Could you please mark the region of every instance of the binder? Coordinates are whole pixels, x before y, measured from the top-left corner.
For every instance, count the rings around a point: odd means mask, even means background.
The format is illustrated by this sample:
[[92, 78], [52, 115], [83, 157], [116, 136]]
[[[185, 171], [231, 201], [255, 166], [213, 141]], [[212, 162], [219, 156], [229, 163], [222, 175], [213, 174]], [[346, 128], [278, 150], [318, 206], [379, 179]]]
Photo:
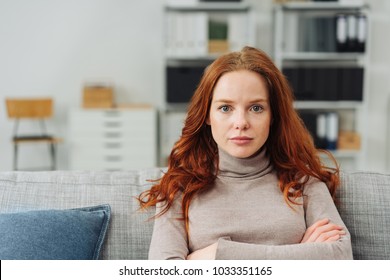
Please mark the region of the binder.
[[327, 52], [335, 52], [337, 51], [336, 46], [336, 24], [333, 18], [334, 17], [328, 17], [324, 19], [325, 23], [324, 22], [326, 32], [325, 45], [326, 43], [325, 48]]
[[352, 69], [353, 73], [352, 74], [353, 78], [352, 85], [352, 91], [353, 95], [352, 95], [350, 100], [362, 101], [363, 100], [363, 96], [364, 76], [364, 69], [362, 68], [356, 68]]
[[248, 22], [247, 24], [247, 19], [245, 14], [237, 13], [233, 13], [228, 15], [228, 36], [229, 50], [232, 51], [238, 51], [248, 44], [248, 34], [246, 33]]
[[317, 51], [317, 39], [319, 35], [318, 33], [317, 26], [317, 19], [312, 17], [304, 17], [302, 18], [303, 26], [304, 38], [304, 46], [303, 51], [306, 52], [313, 52]]
[[175, 13], [168, 13], [167, 15], [165, 25], [166, 23], [166, 32], [165, 36], [166, 44], [166, 54], [169, 58], [175, 56], [176, 50], [176, 17]]
[[326, 119], [327, 121], [326, 114], [322, 113], [319, 114], [317, 114], [316, 119], [316, 147], [320, 149], [326, 149], [327, 147], [327, 141], [326, 136], [327, 134]]
[[300, 68], [298, 79], [299, 89], [298, 91], [302, 98], [302, 100], [318, 100], [318, 97], [316, 93], [317, 75], [317, 70], [313, 68], [304, 67], [306, 68]]
[[336, 17], [336, 48], [338, 52], [346, 52], [347, 50], [347, 18], [345, 14], [337, 14]]
[[363, 68], [357, 67], [359, 68], [354, 68], [343, 68], [339, 70], [340, 75], [339, 84], [339, 90], [338, 99], [348, 101], [363, 101], [363, 83], [364, 73]]
[[205, 67], [199, 66], [168, 66], [167, 69], [166, 75], [167, 83], [166, 81], [167, 89], [167, 94], [166, 99], [167, 103], [171, 104], [180, 103], [188, 103], [197, 87], [202, 76]]
[[337, 101], [338, 99], [338, 79], [339, 73], [337, 68], [324, 68], [320, 69], [318, 86], [319, 98], [320, 100], [329, 101]]
[[347, 51], [350, 52], [356, 52], [357, 50], [357, 18], [355, 14], [349, 14], [347, 17]]
[[299, 77], [299, 70], [298, 68], [286, 67], [281, 70], [288, 81], [295, 97], [297, 101], [298, 100], [302, 100], [302, 96], [300, 95], [299, 88], [299, 83], [298, 85]]
[[206, 56], [208, 53], [208, 36], [209, 38], [208, 29], [208, 14], [205, 12], [198, 12], [194, 14], [195, 20], [195, 24], [194, 28], [196, 29], [194, 36], [195, 36], [195, 46], [196, 52], [195, 50], [196, 55], [201, 56]]
[[365, 51], [366, 42], [367, 38], [367, 19], [366, 15], [362, 14], [358, 14], [357, 19], [357, 52], [359, 52], [364, 53]]
[[311, 111], [301, 110], [298, 113], [304, 124], [307, 129], [312, 137], [314, 142], [317, 148], [318, 141], [316, 133], [317, 129], [317, 123], [316, 121], [317, 113]]
[[326, 117], [326, 135], [327, 149], [332, 150], [336, 150], [337, 148], [338, 133], [339, 125], [339, 118], [337, 113], [328, 113]]

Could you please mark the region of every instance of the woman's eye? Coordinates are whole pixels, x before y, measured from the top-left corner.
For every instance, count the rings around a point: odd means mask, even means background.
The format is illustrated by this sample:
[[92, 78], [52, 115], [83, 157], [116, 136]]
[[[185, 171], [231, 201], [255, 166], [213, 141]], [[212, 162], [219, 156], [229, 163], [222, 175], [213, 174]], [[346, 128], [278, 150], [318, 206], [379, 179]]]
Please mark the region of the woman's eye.
[[253, 106], [252, 107], [252, 111], [256, 112], [260, 112], [264, 109], [259, 105], [255, 105]]
[[224, 105], [226, 106], [221, 106], [219, 109], [223, 112], [228, 112], [230, 110], [229, 106], [228, 106]]

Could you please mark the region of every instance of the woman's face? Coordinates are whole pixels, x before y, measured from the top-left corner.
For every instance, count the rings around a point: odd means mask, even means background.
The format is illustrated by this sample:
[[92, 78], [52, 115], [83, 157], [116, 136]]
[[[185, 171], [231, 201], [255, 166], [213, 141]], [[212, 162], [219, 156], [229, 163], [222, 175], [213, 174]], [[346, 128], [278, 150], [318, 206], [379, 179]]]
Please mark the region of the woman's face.
[[255, 72], [247, 70], [240, 70], [229, 72], [221, 76], [214, 89], [210, 109], [210, 113], [206, 123], [211, 126], [212, 135], [215, 141], [222, 150], [235, 157], [240, 158], [244, 158], [249, 157], [256, 153], [264, 144], [268, 138], [271, 122], [271, 111], [268, 92], [265, 79], [259, 74]]

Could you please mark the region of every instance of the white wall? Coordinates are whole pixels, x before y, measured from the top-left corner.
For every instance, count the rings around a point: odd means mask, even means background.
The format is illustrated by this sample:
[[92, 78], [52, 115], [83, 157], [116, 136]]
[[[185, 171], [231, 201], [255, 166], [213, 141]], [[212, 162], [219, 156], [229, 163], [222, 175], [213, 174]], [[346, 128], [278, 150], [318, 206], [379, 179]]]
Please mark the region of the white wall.
[[[70, 108], [80, 106], [83, 83], [87, 81], [108, 81], [114, 85], [118, 102], [148, 102], [159, 107], [163, 99], [163, 76], [162, 9], [163, 1], [147, 0], [138, 1], [127, 0], [0, 0], [0, 125], [2, 133], [0, 135], [0, 170], [10, 170], [12, 166], [12, 150], [11, 139], [13, 122], [7, 119], [4, 103], [4, 97], [29, 96], [53, 96], [55, 101], [55, 119], [49, 123], [50, 130], [65, 138], [65, 143], [59, 146], [59, 168], [67, 168], [67, 147], [66, 143], [67, 127], [67, 115]], [[46, 159], [40, 159], [42, 154], [47, 154], [46, 147], [39, 146], [26, 147], [21, 152], [21, 166], [31, 166], [30, 161], [40, 160], [33, 165], [45, 165]], [[29, 159], [22, 156], [27, 154]]]
[[390, 53], [389, 49], [390, 39], [390, 1], [386, 0], [370, 0], [369, 2], [371, 13], [370, 56], [369, 73], [368, 108], [366, 129], [368, 137], [368, 150], [366, 156], [366, 162], [365, 169], [376, 171], [384, 171], [390, 173], [390, 130], [390, 116], [388, 113], [390, 109]]
[[[163, 18], [163, 0], [0, 0], [0, 163], [0, 170], [12, 170], [12, 121], [7, 119], [4, 103], [5, 97], [28, 96], [52, 96], [55, 100], [55, 119], [49, 123], [49, 129], [65, 139], [65, 143], [59, 146], [59, 169], [67, 169], [67, 115], [70, 108], [80, 106], [83, 82], [92, 81], [107, 81], [114, 85], [118, 102], [148, 102], [158, 107], [162, 105], [164, 97]], [[390, 1], [382, 0], [371, 0], [370, 4], [372, 16], [369, 77], [368, 110], [366, 124], [368, 136], [368, 149], [364, 169], [390, 172], [390, 166], [385, 164], [390, 160], [390, 148], [386, 127], [390, 127], [388, 114], [390, 99], [390, 53], [388, 49], [390, 42]], [[272, 1], [247, 0], [253, 6], [256, 12], [257, 46], [272, 54]], [[41, 158], [43, 147], [32, 146], [23, 151], [21, 162], [25, 165], [38, 161], [35, 165], [44, 164], [46, 159]]]

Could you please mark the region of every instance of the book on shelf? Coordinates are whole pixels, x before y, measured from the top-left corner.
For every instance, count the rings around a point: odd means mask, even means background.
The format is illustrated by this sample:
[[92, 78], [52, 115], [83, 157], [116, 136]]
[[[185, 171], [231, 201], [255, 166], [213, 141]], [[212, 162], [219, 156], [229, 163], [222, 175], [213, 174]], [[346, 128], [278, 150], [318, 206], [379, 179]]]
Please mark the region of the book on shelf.
[[168, 12], [166, 18], [166, 53], [168, 57], [189, 57], [206, 56], [208, 53], [208, 16], [206, 12], [188, 12], [184, 13], [174, 12]]
[[[365, 49], [367, 34], [367, 18], [365, 14], [361, 12], [341, 12], [322, 16], [309, 14], [300, 16], [297, 23], [297, 27], [300, 32], [298, 34], [297, 50], [301, 52], [319, 52], [334, 53], [332, 52], [364, 53]], [[295, 40], [294, 38], [290, 40]]]
[[239, 13], [233, 13], [228, 16], [228, 38], [230, 51], [238, 51], [243, 47], [249, 44], [249, 32], [248, 25], [249, 27], [248, 18], [245, 14]]
[[358, 133], [354, 131], [347, 131], [341, 130], [339, 125], [340, 121], [339, 113], [333, 112], [318, 112], [314, 111], [300, 110], [299, 114], [305, 125], [312, 137], [315, 145], [318, 149], [326, 149], [331, 151], [350, 150], [360, 150], [360, 137]]
[[363, 101], [363, 91], [364, 69], [361, 67], [302, 67], [283, 67], [282, 71], [287, 78], [294, 92], [294, 94], [297, 100], [316, 101]]
[[186, 11], [185, 13], [176, 11], [169, 11], [166, 15], [165, 23], [166, 27], [165, 39], [166, 53], [167, 57], [178, 58], [191, 58], [206, 57], [210, 55], [226, 53], [226, 52], [239, 50], [249, 43], [248, 19], [246, 13], [229, 13], [225, 15], [223, 19], [216, 19], [209, 13], [201, 11]]

